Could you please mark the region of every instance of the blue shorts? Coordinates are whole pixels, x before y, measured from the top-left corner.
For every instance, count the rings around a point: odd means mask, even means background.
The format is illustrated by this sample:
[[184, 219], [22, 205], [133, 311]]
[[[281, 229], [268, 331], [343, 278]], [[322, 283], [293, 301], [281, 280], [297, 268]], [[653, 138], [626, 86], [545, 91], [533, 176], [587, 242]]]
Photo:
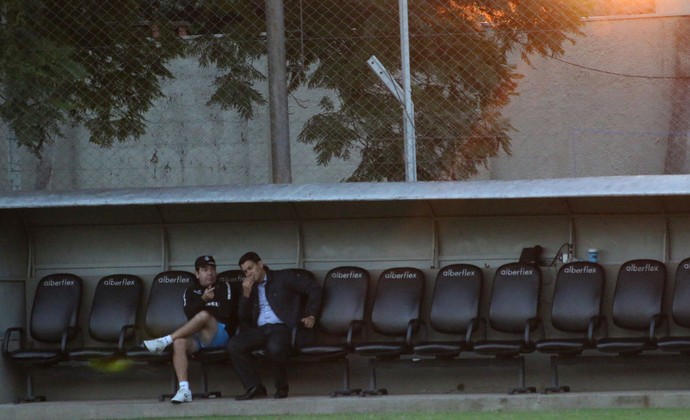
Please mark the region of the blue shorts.
[[199, 348], [225, 347], [229, 340], [229, 336], [226, 330], [225, 323], [217, 322], [217, 329], [216, 333], [209, 344], [204, 344], [200, 339], [198, 335], [195, 336], [195, 340], [198, 347]]

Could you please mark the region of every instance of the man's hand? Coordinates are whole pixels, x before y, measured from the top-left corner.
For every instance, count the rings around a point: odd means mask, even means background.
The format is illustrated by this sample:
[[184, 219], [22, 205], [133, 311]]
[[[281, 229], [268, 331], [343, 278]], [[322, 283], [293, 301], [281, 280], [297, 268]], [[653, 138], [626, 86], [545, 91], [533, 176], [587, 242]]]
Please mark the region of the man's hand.
[[243, 293], [244, 298], [249, 298], [254, 284], [254, 280], [250, 277], [245, 277], [242, 283]]
[[303, 326], [310, 329], [314, 327], [315, 323], [315, 317], [313, 316], [309, 316], [302, 318], [301, 323], [302, 321]]
[[204, 302], [207, 302], [213, 299], [215, 295], [214, 293], [215, 289], [215, 286], [208, 286], [204, 291], [204, 292], [201, 297]]

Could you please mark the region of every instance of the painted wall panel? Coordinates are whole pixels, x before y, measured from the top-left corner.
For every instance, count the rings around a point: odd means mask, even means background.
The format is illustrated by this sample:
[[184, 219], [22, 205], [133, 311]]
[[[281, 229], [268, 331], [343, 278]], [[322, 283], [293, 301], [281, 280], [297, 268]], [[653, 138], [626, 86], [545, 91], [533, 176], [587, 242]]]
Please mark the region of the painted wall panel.
[[32, 230], [34, 249], [35, 276], [39, 277], [58, 271], [68, 271], [76, 274], [102, 272], [108, 274], [142, 268], [149, 272], [153, 272], [161, 268], [161, 228], [157, 226], [66, 226], [36, 228]]
[[420, 268], [429, 268], [432, 260], [431, 250], [433, 241], [431, 219], [423, 218], [402, 218], [398, 219], [365, 219], [305, 222], [303, 226], [305, 249], [305, 259], [309, 266], [319, 270], [347, 264], [358, 264], [369, 269], [383, 269], [399, 265], [411, 265]]
[[567, 217], [545, 216], [547, 217], [484, 217], [450, 218], [440, 220], [438, 224], [439, 240], [439, 265], [463, 262], [477, 264], [485, 263], [494, 267], [501, 264], [518, 260], [523, 248], [538, 245], [544, 247], [543, 258], [552, 258], [562, 244], [569, 241], [569, 222]]
[[242, 254], [248, 251], [255, 251], [261, 256], [265, 263], [270, 264], [273, 269], [297, 266], [299, 253], [298, 244], [298, 230], [294, 222], [250, 222], [248, 223], [230, 223], [196, 224], [172, 226], [168, 228], [168, 238], [170, 245], [170, 269], [179, 269], [193, 271], [194, 260], [200, 255], [207, 254], [213, 255], [216, 259], [219, 270], [234, 269], [238, 268], [237, 263]]
[[600, 263], [608, 265], [619, 265], [628, 260], [639, 258], [649, 258], [664, 261], [664, 240], [665, 222], [663, 217], [645, 216], [636, 217], [632, 216], [615, 216], [611, 217], [597, 216], [590, 217], [576, 217], [575, 222], [575, 255], [581, 259], [586, 259], [588, 248], [597, 248]]
[[0, 236], [0, 254], [2, 257], [2, 264], [0, 264], [0, 282], [7, 280], [14, 281], [19, 280], [23, 280], [26, 275], [28, 268], [28, 240], [24, 223], [17, 211], [4, 212], [4, 216], [0, 220], [0, 230], [3, 232]]
[[669, 259], [671, 262], [678, 263], [686, 258], [690, 257], [690, 216], [675, 216], [669, 218]]

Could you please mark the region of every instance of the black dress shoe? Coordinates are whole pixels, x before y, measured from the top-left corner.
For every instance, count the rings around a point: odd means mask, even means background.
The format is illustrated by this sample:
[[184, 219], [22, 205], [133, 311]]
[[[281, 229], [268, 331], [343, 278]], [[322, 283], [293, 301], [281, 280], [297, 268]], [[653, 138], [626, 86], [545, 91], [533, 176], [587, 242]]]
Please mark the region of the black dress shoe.
[[262, 385], [258, 385], [249, 389], [243, 394], [235, 397], [235, 400], [239, 401], [246, 400], [250, 400], [259, 397], [265, 397], [267, 394], [266, 388]]
[[289, 387], [285, 386], [286, 387], [281, 387], [277, 389], [274, 395], [274, 398], [277, 399], [284, 399], [288, 397]]

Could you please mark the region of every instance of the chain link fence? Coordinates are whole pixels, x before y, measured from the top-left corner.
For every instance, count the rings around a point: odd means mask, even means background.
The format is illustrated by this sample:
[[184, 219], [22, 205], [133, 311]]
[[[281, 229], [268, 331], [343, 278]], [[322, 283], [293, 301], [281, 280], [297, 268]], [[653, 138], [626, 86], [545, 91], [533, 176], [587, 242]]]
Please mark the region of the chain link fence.
[[[397, 0], [284, 0], [292, 180], [296, 183], [404, 181], [403, 118], [414, 118], [418, 180], [513, 179], [688, 173], [687, 133], [689, 128], [690, 17], [658, 14], [655, 0], [414, 0], [408, 4], [413, 114], [404, 115], [400, 100], [386, 88], [386, 79], [402, 85], [400, 20]], [[265, 0], [3, 0], [0, 4], [0, 149], [0, 190], [56, 190], [268, 183], [272, 181]], [[374, 55], [385, 69], [379, 76], [366, 65]]]

